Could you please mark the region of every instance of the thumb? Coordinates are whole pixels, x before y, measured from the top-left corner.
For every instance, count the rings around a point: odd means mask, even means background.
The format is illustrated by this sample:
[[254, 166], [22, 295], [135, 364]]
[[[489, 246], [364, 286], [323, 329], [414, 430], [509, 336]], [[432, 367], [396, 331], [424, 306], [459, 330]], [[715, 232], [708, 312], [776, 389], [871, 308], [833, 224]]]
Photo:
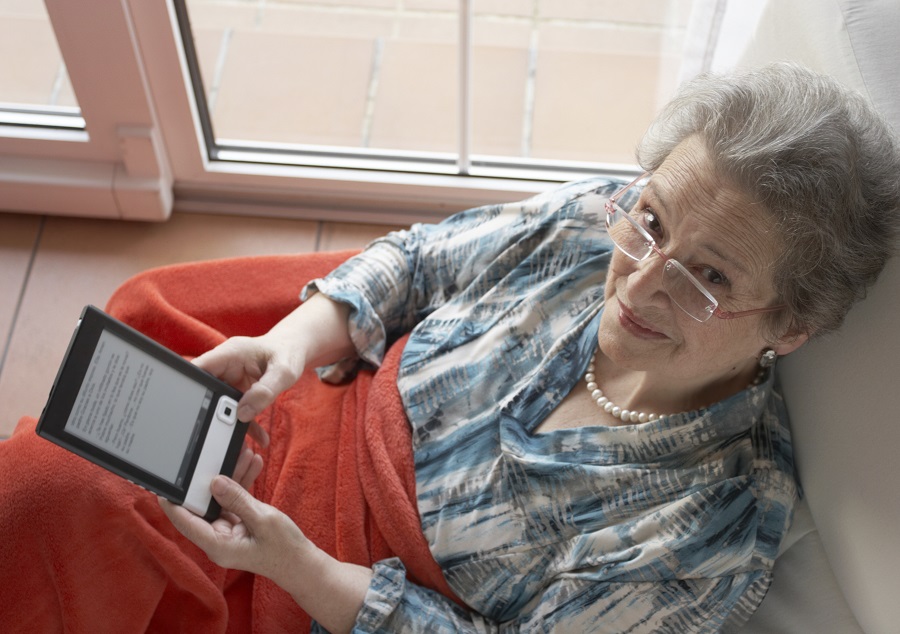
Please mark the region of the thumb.
[[297, 382], [297, 376], [283, 366], [270, 363], [261, 377], [246, 390], [238, 405], [238, 419], [244, 421], [250, 421], [273, 403], [279, 395]]
[[231, 512], [250, 526], [258, 516], [260, 503], [235, 481], [225, 476], [219, 475], [214, 478], [211, 484], [211, 492], [224, 511]]

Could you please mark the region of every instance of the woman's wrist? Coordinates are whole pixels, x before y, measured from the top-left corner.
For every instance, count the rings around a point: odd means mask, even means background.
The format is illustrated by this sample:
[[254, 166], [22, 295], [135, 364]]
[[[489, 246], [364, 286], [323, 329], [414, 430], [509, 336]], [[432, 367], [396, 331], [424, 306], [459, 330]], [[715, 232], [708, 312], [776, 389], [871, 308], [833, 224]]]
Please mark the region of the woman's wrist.
[[330, 556], [307, 539], [287, 556], [278, 578], [271, 579], [291, 595], [301, 608], [330, 632], [350, 632], [365, 599], [373, 574], [370, 568], [341, 562]]
[[340, 360], [354, 351], [348, 328], [349, 305], [334, 301], [320, 293], [316, 293], [263, 336], [279, 349], [286, 353], [293, 370], [301, 371], [308, 367], [314, 367], [331, 364]]
[[304, 584], [319, 565], [317, 562], [323, 553], [315, 544], [304, 535], [298, 528], [297, 534], [293, 536], [289, 544], [285, 544], [276, 565], [270, 570], [261, 573], [296, 598], [303, 598], [305, 589]]

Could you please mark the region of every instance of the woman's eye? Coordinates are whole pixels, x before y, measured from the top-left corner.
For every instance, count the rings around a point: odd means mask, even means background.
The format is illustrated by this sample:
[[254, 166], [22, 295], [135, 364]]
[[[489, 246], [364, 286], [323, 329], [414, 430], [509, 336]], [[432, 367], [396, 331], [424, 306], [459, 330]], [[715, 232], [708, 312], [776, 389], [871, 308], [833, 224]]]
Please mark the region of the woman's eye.
[[716, 286], [727, 285], [729, 281], [725, 276], [718, 271], [710, 267], [701, 267], [699, 270], [700, 275], [704, 281]]
[[661, 235], [662, 231], [661, 225], [655, 213], [646, 209], [641, 214], [640, 218], [641, 222], [640, 224], [655, 238]]

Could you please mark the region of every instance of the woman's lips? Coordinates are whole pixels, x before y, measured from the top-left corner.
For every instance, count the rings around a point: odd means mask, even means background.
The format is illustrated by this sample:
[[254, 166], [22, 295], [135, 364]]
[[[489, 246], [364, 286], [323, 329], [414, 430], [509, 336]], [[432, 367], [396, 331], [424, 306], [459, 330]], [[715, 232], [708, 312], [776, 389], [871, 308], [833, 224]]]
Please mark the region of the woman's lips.
[[644, 322], [640, 320], [623, 304], [619, 301], [619, 323], [628, 332], [640, 338], [657, 340], [660, 339], [669, 339], [666, 335], [654, 329]]

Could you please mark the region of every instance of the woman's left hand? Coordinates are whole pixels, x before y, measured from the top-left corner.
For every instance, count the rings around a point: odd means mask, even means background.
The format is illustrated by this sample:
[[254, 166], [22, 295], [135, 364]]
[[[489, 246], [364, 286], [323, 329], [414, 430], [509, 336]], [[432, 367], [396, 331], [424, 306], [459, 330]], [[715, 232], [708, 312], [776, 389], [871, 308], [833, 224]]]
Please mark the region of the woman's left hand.
[[284, 569], [286, 561], [292, 560], [285, 553], [300, 554], [304, 549], [316, 549], [290, 518], [273, 507], [257, 500], [237, 482], [224, 476], [217, 476], [212, 483], [212, 493], [223, 509], [219, 518], [210, 523], [182, 507], [160, 498], [160, 505], [175, 526], [184, 536], [203, 550], [213, 562], [223, 567], [248, 571], [268, 577], [278, 583], [289, 572]]
[[234, 473], [235, 480], [220, 475], [213, 479], [211, 487], [213, 495], [222, 507], [221, 517], [210, 523], [181, 506], [159, 499], [162, 509], [180, 532], [207, 554], [210, 560], [222, 567], [243, 570], [267, 577], [289, 593], [306, 612], [330, 632], [350, 632], [363, 602], [373, 573], [370, 568], [339, 562], [315, 546], [289, 517], [277, 509], [254, 498], [248, 490], [262, 469], [262, 459], [245, 446]]

